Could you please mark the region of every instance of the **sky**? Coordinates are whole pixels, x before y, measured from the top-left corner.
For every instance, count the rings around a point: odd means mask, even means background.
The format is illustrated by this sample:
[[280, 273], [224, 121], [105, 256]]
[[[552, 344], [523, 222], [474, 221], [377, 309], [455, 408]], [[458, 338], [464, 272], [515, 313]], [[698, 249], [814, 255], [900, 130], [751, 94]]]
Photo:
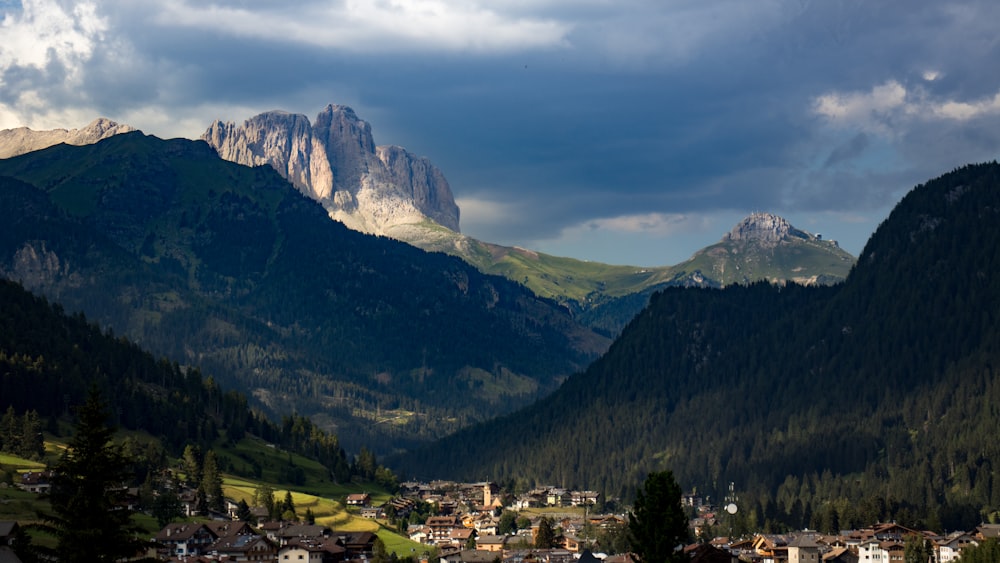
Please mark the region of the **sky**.
[[264, 111], [279, 109], [314, 117], [328, 104], [346, 104], [371, 125], [376, 144], [397, 144], [436, 163], [448, 179], [461, 211], [461, 231], [481, 240], [605, 263], [650, 266], [677, 264], [717, 240], [751, 211], [770, 211], [859, 255], [868, 237], [909, 189], [966, 163], [997, 159], [1000, 141], [1000, 2], [989, 0], [299, 0], [0, 0], [0, 128], [80, 128], [101, 115], [163, 138], [198, 138], [215, 119], [239, 122]]

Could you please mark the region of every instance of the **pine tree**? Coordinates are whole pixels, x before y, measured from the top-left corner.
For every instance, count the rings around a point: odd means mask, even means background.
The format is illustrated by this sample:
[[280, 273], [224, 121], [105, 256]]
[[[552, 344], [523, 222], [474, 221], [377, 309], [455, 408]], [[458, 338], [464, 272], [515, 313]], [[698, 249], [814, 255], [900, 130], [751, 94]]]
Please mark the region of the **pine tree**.
[[197, 445], [187, 445], [184, 450], [182, 457], [183, 466], [186, 476], [186, 482], [190, 485], [195, 486], [201, 483], [201, 453]]
[[671, 471], [651, 472], [647, 477], [643, 486], [637, 493], [633, 512], [630, 512], [628, 529], [630, 542], [641, 563], [663, 563], [684, 561], [686, 557], [680, 549], [688, 540], [687, 518], [681, 503], [681, 489], [674, 479]]
[[152, 514], [157, 520], [158, 525], [162, 528], [175, 520], [182, 518], [184, 514], [183, 508], [179, 498], [173, 490], [166, 490], [159, 494], [153, 502], [152, 509]]
[[107, 425], [108, 411], [96, 388], [92, 386], [85, 404], [77, 410], [78, 421], [67, 450], [53, 467], [52, 489], [49, 497], [53, 513], [45, 516], [47, 530], [56, 537], [55, 557], [62, 563], [75, 563], [112, 562], [136, 557], [148, 546], [137, 538], [145, 532], [132, 521], [132, 512], [127, 509], [127, 488], [133, 477], [129, 472], [130, 464], [119, 446], [110, 442], [115, 430]]
[[37, 411], [32, 410], [25, 413], [23, 420], [23, 429], [18, 454], [22, 457], [29, 459], [41, 459], [45, 452], [44, 445], [44, 437], [42, 432], [43, 426]]
[[296, 519], [297, 515], [296, 515], [294, 502], [290, 491], [286, 491], [283, 501], [280, 506], [281, 516], [283, 520], [291, 521]]
[[555, 542], [555, 532], [552, 526], [552, 523], [548, 517], [543, 517], [540, 522], [538, 530], [535, 537], [535, 547], [539, 549], [548, 549], [553, 547]]
[[[923, 537], [917, 536], [910, 536], [905, 539], [904, 546], [904, 559], [905, 563], [926, 563], [932, 560], [933, 554], [933, 548], [929, 540]], [[962, 561], [967, 560], [963, 552]]]
[[245, 499], [241, 499], [237, 506], [236, 516], [238, 520], [248, 522], [253, 525], [257, 524], [256, 519], [251, 510], [249, 505]]
[[274, 518], [276, 509], [274, 495], [274, 491], [272, 487], [266, 483], [262, 483], [255, 489], [254, 498], [254, 505], [258, 507], [262, 507], [266, 509], [270, 518]]
[[21, 441], [20, 437], [22, 425], [12, 405], [7, 407], [7, 409], [0, 421], [0, 451], [12, 453], [17, 453], [20, 448]]
[[222, 486], [223, 481], [221, 474], [218, 469], [215, 452], [210, 450], [204, 455], [204, 463], [202, 469], [201, 488], [205, 491], [208, 502], [208, 508], [217, 512], [222, 512], [225, 508], [225, 501]]

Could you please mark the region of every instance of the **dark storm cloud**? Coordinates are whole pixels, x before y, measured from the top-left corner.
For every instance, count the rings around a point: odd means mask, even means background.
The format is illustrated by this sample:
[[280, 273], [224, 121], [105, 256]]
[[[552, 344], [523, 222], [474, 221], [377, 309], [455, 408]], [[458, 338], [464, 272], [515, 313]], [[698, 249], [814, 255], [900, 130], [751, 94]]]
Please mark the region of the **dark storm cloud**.
[[827, 236], [838, 236], [853, 253], [906, 189], [965, 162], [996, 158], [1000, 109], [1000, 48], [994, 28], [1000, 9], [994, 2], [807, 0], [626, 1], [510, 0], [481, 5], [443, 0], [308, 2], [248, 1], [196, 2], [27, 0], [0, 5], [6, 16], [0, 29], [0, 126], [75, 127], [103, 114], [161, 136], [198, 136], [213, 119], [240, 120], [274, 108], [315, 116], [327, 103], [348, 104], [372, 124], [377, 143], [402, 145], [433, 160], [447, 175], [463, 209], [463, 231], [495, 242], [573, 251], [581, 258], [608, 259], [592, 253], [601, 237], [649, 251], [649, 264], [683, 236], [701, 236], [671, 259], [717, 239], [730, 226], [719, 223], [753, 210], [780, 212], [803, 228], [822, 225]]

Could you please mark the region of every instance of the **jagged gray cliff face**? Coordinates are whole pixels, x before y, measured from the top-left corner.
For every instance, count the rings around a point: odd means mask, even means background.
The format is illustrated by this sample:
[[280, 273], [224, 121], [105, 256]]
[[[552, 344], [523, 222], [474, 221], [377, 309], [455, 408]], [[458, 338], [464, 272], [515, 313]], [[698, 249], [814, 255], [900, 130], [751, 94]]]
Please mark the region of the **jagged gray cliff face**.
[[755, 241], [765, 246], [772, 246], [791, 237], [802, 239], [817, 238], [810, 234], [795, 228], [784, 218], [770, 213], [762, 212], [754, 212], [749, 215], [726, 234], [722, 241]]
[[133, 127], [115, 122], [105, 118], [98, 118], [82, 129], [58, 129], [37, 131], [24, 127], [12, 129], [0, 130], [0, 158], [8, 158], [41, 149], [61, 143], [73, 145], [85, 145], [95, 143], [105, 138], [121, 133], [135, 131]]
[[248, 119], [242, 124], [215, 122], [202, 136], [224, 159], [250, 166], [267, 164], [273, 167], [301, 191], [322, 204], [333, 218], [356, 230], [407, 240], [413, 237], [407, 235], [429, 219], [455, 232], [459, 232], [459, 211], [444, 175], [427, 158], [417, 157], [398, 146], [375, 146], [369, 123], [358, 118], [350, 107], [329, 104], [310, 125], [307, 116], [278, 111], [267, 112]]

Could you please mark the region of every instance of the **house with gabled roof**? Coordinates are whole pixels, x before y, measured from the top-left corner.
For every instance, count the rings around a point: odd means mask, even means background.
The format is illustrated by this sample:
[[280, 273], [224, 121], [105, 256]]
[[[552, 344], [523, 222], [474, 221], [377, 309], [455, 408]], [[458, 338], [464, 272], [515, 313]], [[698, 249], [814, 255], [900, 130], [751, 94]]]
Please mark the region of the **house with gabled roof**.
[[872, 532], [875, 538], [881, 541], [902, 541], [908, 536], [917, 536], [924, 537], [921, 532], [905, 527], [895, 523], [880, 523], [872, 527]]
[[828, 552], [822, 555], [822, 559], [823, 563], [859, 563], [859, 558], [857, 554], [846, 547], [835, 547]]
[[370, 504], [371, 498], [368, 493], [356, 493], [347, 495], [346, 500], [346, 506], [352, 506], [359, 507], [366, 506]]
[[371, 558], [376, 537], [374, 533], [370, 532], [352, 532], [334, 531], [332, 538], [346, 549], [346, 557], [350, 559], [365, 558]]
[[430, 529], [430, 534], [429, 543], [448, 543], [451, 538], [451, 530], [457, 528], [462, 528], [461, 522], [457, 516], [429, 516], [424, 524]]
[[962, 550], [971, 545], [974, 546], [979, 544], [974, 535], [964, 532], [955, 532], [935, 542], [937, 551], [937, 563], [948, 563], [960, 559]]
[[219, 539], [210, 548], [209, 553], [220, 560], [238, 562], [272, 562], [276, 560], [278, 546], [266, 536], [256, 535], [235, 535]]
[[483, 535], [476, 538], [476, 550], [495, 552], [501, 552], [505, 549], [508, 542], [512, 536], [502, 535]]
[[810, 534], [804, 534], [796, 536], [789, 541], [787, 545], [788, 563], [819, 563], [821, 560], [821, 555], [820, 546], [816, 541], [814, 536]]
[[0, 521], [0, 545], [11, 545], [20, 528], [16, 521]]
[[334, 563], [346, 560], [346, 548], [332, 538], [294, 538], [289, 540], [287, 544], [279, 548], [277, 555], [279, 563], [287, 562], [324, 563]]
[[472, 540], [474, 540], [477, 535], [476, 531], [471, 528], [459, 527], [461, 528], [452, 528], [449, 538], [452, 544], [458, 547], [464, 547]]
[[573, 491], [571, 494], [571, 500], [570, 502], [572, 506], [579, 506], [588, 505], [593, 506], [598, 504], [600, 497], [600, 493], [595, 491]]
[[159, 551], [162, 556], [188, 557], [206, 554], [207, 550], [219, 537], [203, 523], [180, 522], [167, 524], [155, 537], [155, 541], [161, 546]]
[[989, 524], [983, 523], [978, 526], [975, 533], [976, 539], [980, 540], [991, 539], [1000, 539], [1000, 524]]
[[285, 524], [279, 528], [275, 535], [280, 545], [284, 545], [289, 540], [293, 538], [329, 538], [334, 536], [333, 530], [329, 527], [317, 524]]
[[407, 530], [407, 535], [411, 541], [414, 541], [420, 543], [429, 543], [432, 531], [428, 526], [417, 524], [419, 525], [410, 525]]
[[237, 536], [242, 536], [257, 535], [257, 532], [252, 528], [248, 522], [238, 521], [214, 521], [206, 522], [205, 526], [209, 529], [219, 538], [225, 538]]
[[22, 490], [38, 494], [47, 494], [51, 489], [51, 480], [54, 472], [47, 470], [42, 471], [29, 471], [21, 474], [21, 479], [17, 486]]
[[564, 489], [558, 488], [553, 488], [548, 491], [546, 499], [546, 504], [549, 506], [560, 507], [569, 505], [571, 501], [572, 497], [570, 492]]

